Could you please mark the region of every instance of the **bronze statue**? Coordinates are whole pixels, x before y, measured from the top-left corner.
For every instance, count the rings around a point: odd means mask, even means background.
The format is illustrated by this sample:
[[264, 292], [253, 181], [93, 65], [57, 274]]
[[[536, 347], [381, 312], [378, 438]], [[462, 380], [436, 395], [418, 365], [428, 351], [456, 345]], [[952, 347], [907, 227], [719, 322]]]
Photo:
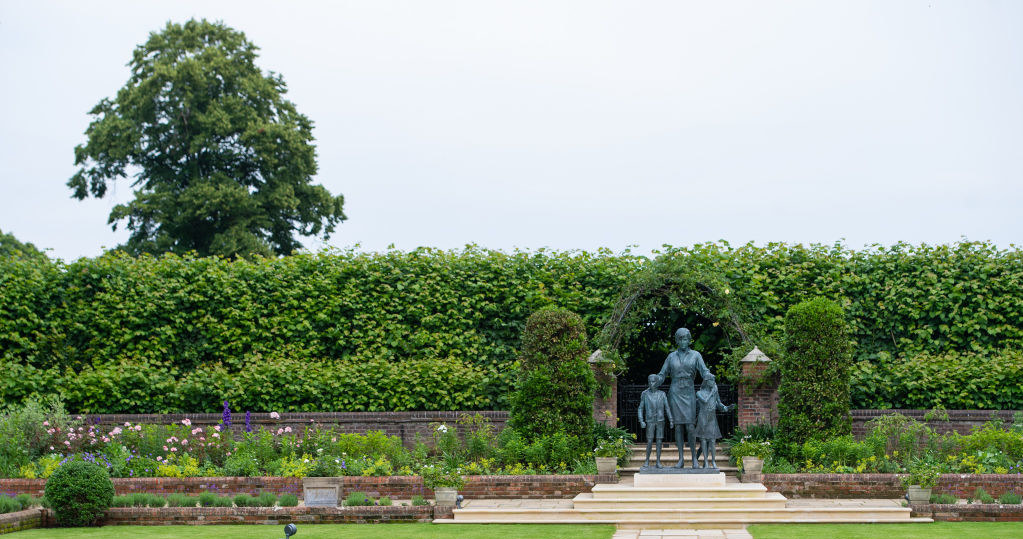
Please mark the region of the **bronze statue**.
[[684, 468], [684, 443], [688, 435], [692, 459], [692, 467], [696, 468], [697, 456], [696, 441], [692, 435], [697, 421], [696, 393], [694, 388], [695, 378], [698, 373], [703, 380], [711, 375], [700, 353], [689, 348], [692, 338], [688, 329], [682, 327], [676, 331], [674, 336], [677, 348], [668, 355], [658, 375], [658, 386], [668, 376], [672, 377], [667, 399], [674, 425], [674, 436], [679, 452], [679, 460], [675, 467]]
[[[720, 399], [714, 376], [709, 375], [703, 379], [700, 389], [696, 395], [698, 409], [696, 426], [694, 430], [694, 435], [700, 442], [700, 450], [703, 456], [702, 468], [708, 468], [708, 456], [710, 460], [710, 468], [717, 468], [715, 457], [715, 443], [721, 436], [716, 417], [718, 411], [726, 412], [732, 409], [735, 405], [725, 406]], [[696, 458], [692, 466], [696, 466]]]
[[645, 467], [649, 467], [652, 445], [656, 440], [656, 468], [662, 468], [661, 459], [664, 432], [665, 416], [671, 428], [673, 421], [670, 407], [668, 406], [666, 393], [657, 389], [661, 382], [660, 376], [652, 373], [648, 378], [648, 389], [642, 392], [640, 405], [638, 409], [638, 414], [641, 427], [646, 429], [646, 437], [647, 441]]

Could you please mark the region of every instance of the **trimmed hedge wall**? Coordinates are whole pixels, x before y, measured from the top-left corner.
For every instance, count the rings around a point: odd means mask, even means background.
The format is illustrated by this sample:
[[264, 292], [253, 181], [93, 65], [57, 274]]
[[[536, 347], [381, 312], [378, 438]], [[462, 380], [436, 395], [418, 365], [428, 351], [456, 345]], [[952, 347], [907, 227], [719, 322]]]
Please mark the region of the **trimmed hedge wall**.
[[[0, 402], [10, 402], [57, 390], [65, 392], [68, 408], [83, 412], [217, 412], [225, 399], [253, 410], [403, 410], [445, 408], [506, 408], [525, 317], [541, 307], [558, 306], [581, 314], [588, 334], [597, 335], [622, 286], [646, 260], [628, 254], [539, 251], [510, 253], [470, 248], [458, 251], [420, 250], [365, 255], [351, 251], [250, 261], [170, 256], [134, 258], [113, 254], [67, 263], [0, 257]], [[817, 295], [837, 300], [845, 310], [856, 359], [874, 365], [895, 358], [959, 350], [985, 356], [1023, 347], [1023, 253], [1017, 248], [1002, 251], [987, 243], [962, 243], [946, 246], [894, 246], [855, 251], [840, 246], [748, 245], [734, 248], [722, 243], [667, 249], [660, 256], [676, 257], [724, 276], [734, 294], [780, 343], [787, 307]], [[415, 387], [435, 361], [457, 382], [446, 402], [432, 382]], [[336, 371], [364, 377], [345, 386]]]

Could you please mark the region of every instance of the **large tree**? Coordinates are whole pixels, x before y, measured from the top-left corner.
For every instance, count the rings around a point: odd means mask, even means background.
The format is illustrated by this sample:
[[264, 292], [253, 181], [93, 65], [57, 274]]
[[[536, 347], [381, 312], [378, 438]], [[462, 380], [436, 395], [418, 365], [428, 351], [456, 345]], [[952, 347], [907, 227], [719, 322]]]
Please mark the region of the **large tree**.
[[108, 222], [115, 229], [125, 219], [132, 236], [122, 248], [132, 253], [196, 252], [201, 255], [246, 256], [252, 254], [289, 254], [301, 246], [294, 234], [328, 236], [343, 219], [343, 196], [333, 196], [323, 186], [310, 183], [317, 170], [311, 121], [284, 98], [287, 86], [278, 74], [264, 73], [255, 64], [258, 48], [241, 33], [220, 23], [191, 20], [183, 24], [168, 23], [162, 31], [151, 33], [147, 42], [137, 47], [129, 64], [132, 75], [113, 99], [103, 99], [89, 113], [94, 117], [86, 132], [87, 142], [75, 148], [75, 162], [80, 168], [68, 182], [75, 198], [104, 197], [111, 182], [132, 175], [135, 199], [112, 209]]

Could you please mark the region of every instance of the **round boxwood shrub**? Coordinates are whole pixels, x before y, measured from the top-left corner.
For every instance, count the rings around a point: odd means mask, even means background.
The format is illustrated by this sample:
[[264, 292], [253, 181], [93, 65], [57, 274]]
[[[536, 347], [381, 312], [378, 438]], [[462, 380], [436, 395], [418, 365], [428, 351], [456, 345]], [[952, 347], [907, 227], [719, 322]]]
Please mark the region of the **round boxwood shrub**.
[[114, 495], [114, 487], [107, 471], [98, 465], [82, 461], [73, 461], [62, 465], [50, 476], [45, 487], [45, 497], [50, 507], [54, 510], [57, 523], [61, 526], [72, 527], [93, 525], [104, 512], [111, 507]]
[[527, 319], [522, 338], [522, 354], [519, 361], [520, 374], [517, 389], [511, 398], [510, 424], [525, 439], [532, 441], [559, 434], [565, 435], [588, 444], [592, 438], [593, 422], [592, 413], [595, 385], [595, 378], [587, 362], [588, 348], [584, 322], [579, 315], [564, 309], [545, 309], [534, 313]]
[[788, 310], [785, 320], [785, 351], [780, 364], [781, 373], [778, 434], [779, 440], [784, 446], [803, 443], [812, 439], [824, 439], [851, 434], [850, 405], [850, 380], [851, 360], [847, 329], [842, 308], [837, 303], [825, 298], [818, 298], [795, 305]]

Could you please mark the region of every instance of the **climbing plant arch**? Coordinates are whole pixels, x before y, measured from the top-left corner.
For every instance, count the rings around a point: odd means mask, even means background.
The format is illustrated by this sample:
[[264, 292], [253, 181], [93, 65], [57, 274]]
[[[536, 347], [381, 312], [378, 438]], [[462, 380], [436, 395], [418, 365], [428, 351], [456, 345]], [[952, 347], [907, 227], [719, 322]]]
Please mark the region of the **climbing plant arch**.
[[751, 333], [756, 333], [747, 322], [746, 312], [724, 275], [706, 270], [685, 257], [669, 255], [659, 256], [624, 286], [612, 311], [595, 342], [606, 358], [613, 361], [614, 369], [619, 373], [624, 372], [628, 358], [622, 356], [620, 349], [624, 335], [639, 329], [641, 325], [667, 306], [671, 309], [696, 314], [722, 330], [728, 348], [732, 352], [752, 343]]

